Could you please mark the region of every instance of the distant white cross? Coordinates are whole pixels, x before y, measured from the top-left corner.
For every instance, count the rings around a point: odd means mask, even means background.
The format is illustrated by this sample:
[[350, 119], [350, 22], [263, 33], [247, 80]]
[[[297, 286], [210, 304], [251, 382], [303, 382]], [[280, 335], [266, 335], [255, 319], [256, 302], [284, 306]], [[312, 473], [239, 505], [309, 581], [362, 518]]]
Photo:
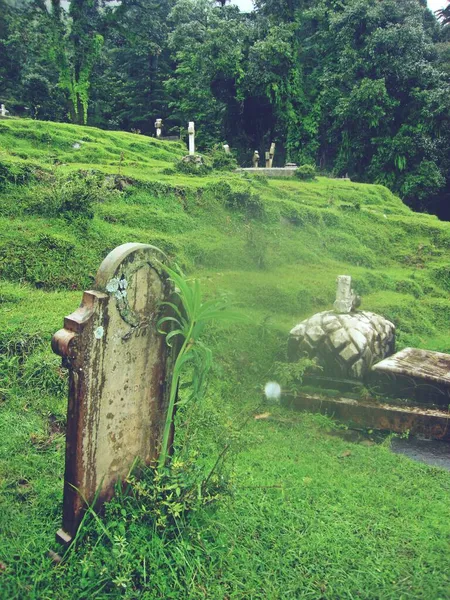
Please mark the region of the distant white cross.
[[189, 136], [189, 155], [194, 155], [195, 153], [195, 123], [193, 122], [189, 122], [188, 130]]

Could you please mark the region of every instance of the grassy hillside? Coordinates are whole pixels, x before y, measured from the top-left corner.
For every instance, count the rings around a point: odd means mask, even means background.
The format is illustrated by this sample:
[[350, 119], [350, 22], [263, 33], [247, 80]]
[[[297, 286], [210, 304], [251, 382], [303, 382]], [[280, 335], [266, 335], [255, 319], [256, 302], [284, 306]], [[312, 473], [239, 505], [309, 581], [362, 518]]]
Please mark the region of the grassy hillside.
[[[363, 308], [379, 312], [397, 324], [399, 348], [408, 345], [450, 352], [450, 226], [431, 216], [413, 213], [385, 188], [323, 178], [308, 183], [216, 171], [204, 178], [178, 174], [173, 165], [186, 152], [181, 145], [130, 134], [24, 120], [0, 121], [0, 469], [0, 598], [450, 598], [447, 564], [450, 527], [442, 516], [449, 511], [450, 474], [391, 455], [385, 445], [354, 445], [326, 433], [334, 427], [328, 419], [294, 415], [274, 407], [270, 419], [252, 420], [241, 434], [235, 434], [245, 415], [259, 404], [261, 387], [272, 374], [274, 361], [283, 360], [287, 331], [300, 320], [333, 304], [337, 274], [352, 274], [356, 290], [363, 296]], [[94, 532], [64, 566], [54, 569], [45, 554], [59, 525], [61, 508], [66, 380], [49, 348], [50, 337], [62, 324], [63, 316], [76, 308], [104, 256], [118, 244], [134, 241], [158, 245], [188, 273], [200, 278], [207, 295], [224, 295], [248, 317], [248, 326], [209, 329], [208, 339], [217, 360], [205, 408], [196, 408], [199, 421], [198, 453], [215, 457], [214, 438], [237, 437], [241, 451], [235, 459], [235, 497], [220, 502], [214, 514], [204, 510], [171, 542], [121, 507], [108, 521], [110, 539]]]

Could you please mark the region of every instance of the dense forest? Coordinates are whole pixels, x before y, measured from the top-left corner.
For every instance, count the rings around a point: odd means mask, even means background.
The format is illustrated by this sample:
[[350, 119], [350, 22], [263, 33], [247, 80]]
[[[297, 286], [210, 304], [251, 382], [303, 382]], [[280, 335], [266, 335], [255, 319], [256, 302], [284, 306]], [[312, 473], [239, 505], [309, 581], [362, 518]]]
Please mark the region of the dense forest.
[[276, 165], [290, 160], [299, 164], [314, 163], [323, 172], [386, 185], [414, 208], [450, 217], [450, 5], [436, 17], [422, 0], [255, 0], [255, 12], [244, 14], [225, 0], [71, 0], [0, 0], [0, 99], [14, 115], [153, 134], [155, 118], [163, 118], [165, 134], [179, 133], [191, 119], [197, 123], [199, 149], [228, 142], [242, 165], [249, 165], [254, 149], [264, 152], [272, 141], [277, 143]]

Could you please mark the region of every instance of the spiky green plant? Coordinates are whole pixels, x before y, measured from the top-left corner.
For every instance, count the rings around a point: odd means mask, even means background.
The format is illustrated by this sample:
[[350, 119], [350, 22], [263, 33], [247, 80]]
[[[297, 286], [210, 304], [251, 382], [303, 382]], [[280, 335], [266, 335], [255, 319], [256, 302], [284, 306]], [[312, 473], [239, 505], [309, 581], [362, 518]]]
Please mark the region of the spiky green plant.
[[[187, 403], [193, 399], [199, 399], [203, 395], [207, 375], [212, 363], [212, 352], [200, 339], [207, 324], [213, 321], [233, 321], [240, 320], [241, 316], [229, 309], [226, 302], [221, 299], [203, 301], [201, 287], [199, 280], [188, 280], [180, 270], [176, 271], [162, 264], [175, 286], [175, 293], [179, 302], [165, 302], [164, 305], [168, 307], [172, 314], [161, 318], [158, 323], [159, 330], [166, 335], [166, 343], [172, 347], [174, 338], [179, 337], [183, 340], [174, 364], [170, 392], [169, 402], [158, 464], [159, 470], [165, 466], [168, 458], [170, 433], [173, 422], [175, 406]], [[189, 367], [192, 372], [192, 379], [190, 383], [190, 393], [184, 400], [177, 400], [177, 394], [182, 377]], [[169, 332], [165, 332], [160, 329], [166, 323], [170, 323], [172, 327]]]

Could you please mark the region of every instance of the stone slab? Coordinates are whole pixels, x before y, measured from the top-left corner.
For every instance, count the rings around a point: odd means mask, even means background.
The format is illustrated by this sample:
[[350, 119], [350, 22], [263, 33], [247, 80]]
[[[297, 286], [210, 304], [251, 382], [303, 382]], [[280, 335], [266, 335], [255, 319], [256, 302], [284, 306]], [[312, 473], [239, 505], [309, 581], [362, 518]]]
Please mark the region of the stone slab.
[[125, 479], [136, 460], [149, 464], [157, 460], [168, 404], [174, 351], [167, 348], [164, 335], [158, 332], [157, 323], [163, 309], [160, 303], [171, 299], [173, 287], [162, 266], [165, 256], [159, 249], [143, 244], [124, 244], [111, 252], [105, 259], [98, 270], [94, 289], [84, 292], [81, 306], [64, 320], [64, 328], [55, 334], [52, 341], [52, 350], [63, 357], [63, 365], [69, 369], [69, 390], [66, 447], [65, 479], [63, 509], [63, 527], [58, 537], [64, 544], [73, 537], [82, 519], [86, 503], [97, 508], [112, 497], [117, 481]]
[[282, 404], [295, 410], [326, 414], [351, 426], [400, 433], [408, 432], [412, 434], [446, 441], [450, 441], [450, 416], [448, 412], [412, 407], [401, 407], [383, 403], [360, 401], [347, 398], [328, 398], [317, 395], [298, 394], [297, 396], [283, 396]]
[[409, 399], [418, 404], [435, 405], [448, 408], [450, 404], [450, 355], [443, 353], [413, 348], [405, 348], [405, 349], [385, 359], [373, 366], [368, 383], [375, 388], [376, 392], [394, 397]]

